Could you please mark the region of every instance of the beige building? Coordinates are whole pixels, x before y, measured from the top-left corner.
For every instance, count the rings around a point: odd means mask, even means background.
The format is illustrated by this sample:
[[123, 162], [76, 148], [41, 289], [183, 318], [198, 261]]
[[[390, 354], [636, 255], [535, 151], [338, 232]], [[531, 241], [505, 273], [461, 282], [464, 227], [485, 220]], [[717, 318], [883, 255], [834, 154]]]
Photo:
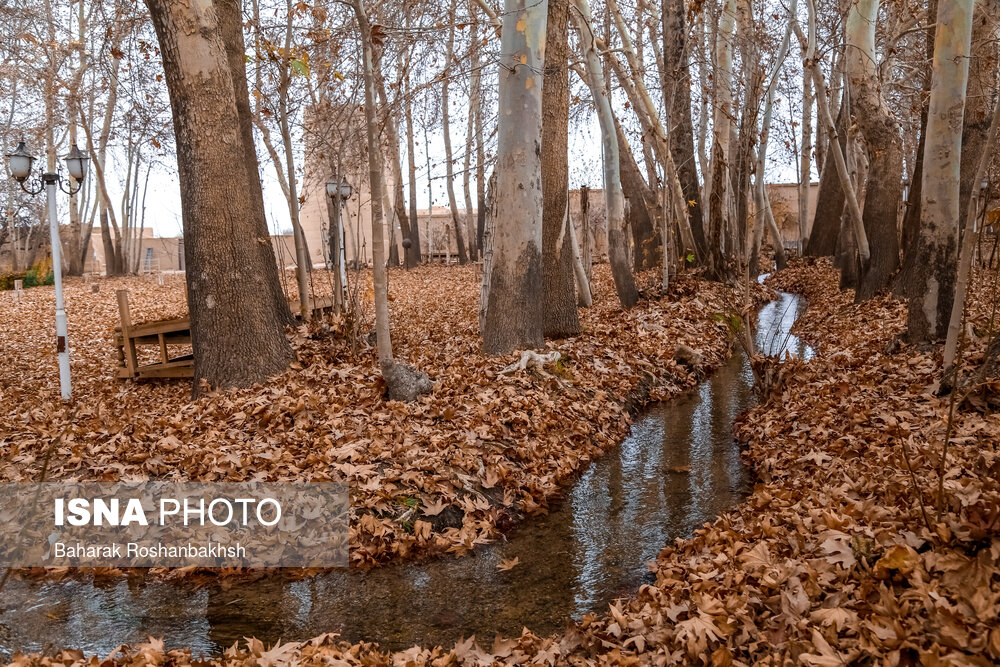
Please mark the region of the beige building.
[[[138, 273], [179, 272], [184, 270], [184, 237], [156, 237], [147, 228], [139, 244], [139, 254]], [[99, 229], [95, 229], [91, 236], [90, 247], [84, 269], [85, 273], [104, 274], [106, 266], [104, 249]], [[294, 238], [290, 235], [278, 235], [271, 238], [278, 264], [290, 267], [294, 266]], [[131, 259], [135, 262], [135, 254]]]
[[[777, 183], [767, 185], [768, 195], [775, 221], [781, 231], [784, 242], [785, 248], [795, 248], [799, 239], [798, 220], [798, 183]], [[807, 232], [811, 231], [811, 225], [816, 213], [819, 188], [819, 183], [812, 183], [810, 187], [810, 195]]]

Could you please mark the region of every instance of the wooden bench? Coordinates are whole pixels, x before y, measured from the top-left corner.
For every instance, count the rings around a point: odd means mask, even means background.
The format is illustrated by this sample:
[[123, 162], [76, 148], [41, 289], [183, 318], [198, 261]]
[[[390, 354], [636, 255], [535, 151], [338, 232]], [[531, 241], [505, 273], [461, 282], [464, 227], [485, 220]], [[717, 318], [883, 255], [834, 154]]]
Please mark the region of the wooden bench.
[[[189, 353], [171, 356], [171, 347], [191, 345], [190, 317], [185, 317], [151, 322], [133, 326], [131, 320], [128, 290], [117, 290], [117, 297], [121, 324], [115, 330], [115, 345], [117, 350], [119, 366], [116, 376], [121, 379], [194, 378], [194, 355]], [[334, 297], [320, 297], [311, 300], [312, 315], [322, 317], [335, 312]], [[146, 347], [157, 348], [158, 361], [140, 366], [138, 358], [140, 349]], [[289, 302], [289, 306], [296, 318], [301, 320], [297, 302]]]
[[[131, 320], [128, 293], [127, 289], [116, 291], [121, 323], [115, 332], [115, 343], [118, 353], [119, 368], [116, 376], [121, 379], [188, 378], [194, 377], [194, 358], [192, 354], [170, 357], [170, 346], [191, 345], [190, 319], [186, 317], [159, 321], [133, 326]], [[140, 366], [138, 360], [138, 351], [144, 347], [156, 347], [160, 355], [157, 362]]]

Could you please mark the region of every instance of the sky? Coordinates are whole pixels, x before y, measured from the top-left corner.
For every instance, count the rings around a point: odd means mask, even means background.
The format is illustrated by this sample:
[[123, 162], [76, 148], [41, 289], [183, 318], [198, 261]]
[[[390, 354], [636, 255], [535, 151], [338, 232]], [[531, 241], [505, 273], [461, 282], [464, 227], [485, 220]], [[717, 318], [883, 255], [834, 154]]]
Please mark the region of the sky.
[[[181, 215], [182, 211], [178, 178], [172, 158], [168, 158], [151, 173], [146, 201], [146, 226], [152, 228], [156, 236], [170, 237], [182, 235]], [[573, 124], [570, 135], [570, 187], [574, 189], [586, 184], [592, 188], [601, 188], [603, 180], [601, 165], [600, 132], [595, 113], [590, 113]], [[289, 232], [291, 227], [287, 204], [275, 174], [274, 167], [264, 151], [258, 147], [264, 196], [264, 205], [272, 233]], [[443, 135], [438, 130], [429, 136], [432, 163], [434, 206], [448, 206], [444, 171]], [[463, 206], [461, 168], [464, 155], [465, 120], [459, 110], [452, 122], [454, 157], [456, 164], [455, 186], [459, 207]], [[768, 169], [768, 181], [773, 182], [796, 181], [795, 165], [783, 163], [772, 149]], [[427, 182], [426, 157], [422, 146], [417, 146], [417, 198], [419, 210], [427, 208]], [[113, 176], [109, 183], [109, 193], [113, 201], [121, 201], [121, 179]], [[775, 117], [782, 112], [776, 108]], [[775, 140], [772, 131], [772, 147]]]

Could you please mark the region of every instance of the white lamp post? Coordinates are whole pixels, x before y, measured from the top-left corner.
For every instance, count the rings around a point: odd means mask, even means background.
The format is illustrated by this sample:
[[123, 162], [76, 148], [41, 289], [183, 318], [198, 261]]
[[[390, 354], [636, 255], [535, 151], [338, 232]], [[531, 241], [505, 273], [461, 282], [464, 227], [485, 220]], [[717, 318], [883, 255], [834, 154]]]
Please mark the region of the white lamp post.
[[44, 190], [46, 194], [52, 253], [56, 306], [55, 318], [56, 322], [58, 364], [62, 399], [68, 400], [71, 396], [71, 383], [67, 334], [67, 322], [63, 297], [61, 255], [61, 246], [59, 237], [56, 196], [56, 186], [67, 194], [72, 195], [79, 191], [87, 174], [90, 159], [74, 144], [70, 152], [64, 159], [67, 170], [76, 184], [75, 189], [72, 182], [65, 184], [59, 173], [43, 173], [29, 185], [25, 183], [30, 176], [35, 158], [28, 153], [22, 140], [13, 152], [7, 155], [9, 171], [25, 192], [31, 195], [38, 195]]
[[[330, 234], [337, 233], [340, 239], [339, 265], [340, 269], [340, 282], [346, 310], [347, 296], [346, 253], [346, 236], [343, 223], [342, 208], [353, 194], [353, 188], [344, 177], [338, 181], [335, 176], [331, 181], [327, 181], [326, 188], [327, 194], [334, 199], [334, 208], [337, 213], [337, 224], [339, 229]], [[331, 241], [331, 256], [333, 255], [334, 249]]]

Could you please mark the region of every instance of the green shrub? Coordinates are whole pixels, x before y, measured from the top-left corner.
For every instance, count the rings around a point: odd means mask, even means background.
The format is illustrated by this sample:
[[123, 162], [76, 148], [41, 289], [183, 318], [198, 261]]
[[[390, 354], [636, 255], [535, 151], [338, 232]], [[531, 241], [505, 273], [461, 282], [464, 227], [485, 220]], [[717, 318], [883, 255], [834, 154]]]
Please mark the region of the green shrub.
[[54, 273], [50, 270], [43, 274], [44, 267], [35, 267], [28, 270], [24, 275], [23, 287], [26, 288], [54, 284]]
[[0, 291], [7, 290], [13, 290], [15, 280], [24, 280], [25, 274], [23, 273], [5, 272], [0, 274]]

